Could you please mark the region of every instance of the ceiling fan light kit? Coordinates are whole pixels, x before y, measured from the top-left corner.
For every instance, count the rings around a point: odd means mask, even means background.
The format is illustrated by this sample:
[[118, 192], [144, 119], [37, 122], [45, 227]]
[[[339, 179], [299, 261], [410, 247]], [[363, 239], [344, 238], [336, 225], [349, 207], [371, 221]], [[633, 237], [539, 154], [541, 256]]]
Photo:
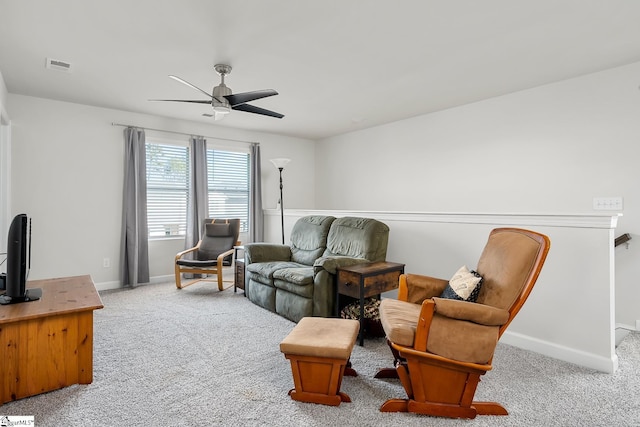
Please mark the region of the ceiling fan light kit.
[[259, 107], [254, 106], [246, 103], [259, 99], [279, 94], [275, 90], [269, 89], [233, 94], [231, 89], [225, 85], [225, 76], [231, 72], [232, 67], [225, 64], [216, 64], [214, 67], [215, 71], [221, 76], [221, 83], [213, 88], [212, 95], [196, 86], [176, 76], [170, 75], [169, 77], [198, 91], [208, 96], [211, 100], [176, 100], [164, 99], [151, 101], [179, 102], [211, 104], [214, 111], [215, 120], [218, 120], [228, 113], [232, 110], [236, 110], [278, 118], [284, 118], [282, 114]]

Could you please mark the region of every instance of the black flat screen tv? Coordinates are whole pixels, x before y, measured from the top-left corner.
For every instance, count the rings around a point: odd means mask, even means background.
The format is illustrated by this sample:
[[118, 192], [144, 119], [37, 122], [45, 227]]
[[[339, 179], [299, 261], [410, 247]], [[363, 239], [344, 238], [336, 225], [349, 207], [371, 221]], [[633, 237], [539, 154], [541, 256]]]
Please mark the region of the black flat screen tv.
[[5, 285], [5, 291], [4, 295], [0, 295], [0, 304], [10, 304], [38, 300], [41, 296], [41, 289], [26, 289], [26, 284], [30, 268], [31, 248], [31, 222], [25, 213], [15, 216], [9, 228], [7, 242], [7, 259]]

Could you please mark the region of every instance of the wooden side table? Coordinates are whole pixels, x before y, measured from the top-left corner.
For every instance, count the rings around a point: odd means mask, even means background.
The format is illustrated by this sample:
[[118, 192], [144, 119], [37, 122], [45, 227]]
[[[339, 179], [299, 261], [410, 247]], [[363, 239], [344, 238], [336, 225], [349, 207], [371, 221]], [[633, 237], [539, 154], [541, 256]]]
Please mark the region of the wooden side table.
[[364, 342], [364, 300], [369, 297], [383, 293], [397, 288], [399, 283], [399, 276], [404, 273], [405, 264], [384, 261], [382, 262], [368, 263], [358, 264], [346, 267], [341, 267], [337, 269], [336, 303], [336, 315], [339, 315], [339, 295], [345, 295], [359, 299], [360, 305], [360, 318], [359, 345], [362, 346]]
[[239, 259], [238, 256], [238, 252], [240, 251], [244, 252], [244, 246], [234, 246], [234, 292], [236, 292], [238, 287], [244, 291], [245, 287], [244, 283], [245, 277], [245, 266], [244, 257]]

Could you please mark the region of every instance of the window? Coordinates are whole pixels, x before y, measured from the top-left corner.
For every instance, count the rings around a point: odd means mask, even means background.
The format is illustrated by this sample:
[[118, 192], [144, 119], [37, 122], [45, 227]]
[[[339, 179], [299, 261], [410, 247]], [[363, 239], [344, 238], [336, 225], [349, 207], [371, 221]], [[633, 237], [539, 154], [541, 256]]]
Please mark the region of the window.
[[155, 238], [169, 236], [184, 236], [186, 232], [186, 223], [189, 182], [189, 151], [187, 146], [176, 145], [147, 142], [146, 147], [147, 185], [147, 218], [150, 238]]
[[[149, 234], [150, 239], [172, 236], [182, 236], [186, 235], [187, 207], [189, 192], [189, 150], [187, 145], [182, 145], [178, 142], [165, 143], [148, 139], [146, 144], [147, 156], [146, 162], [147, 170], [147, 210]], [[208, 148], [206, 156], [208, 175], [207, 179], [209, 203], [208, 208], [208, 216], [213, 218], [218, 217], [241, 218], [241, 232], [248, 232], [250, 170], [249, 153], [237, 152]]]
[[208, 199], [209, 218], [240, 218], [240, 232], [248, 232], [249, 188], [250, 182], [249, 178], [250, 170], [249, 153], [223, 151], [221, 150], [207, 149]]

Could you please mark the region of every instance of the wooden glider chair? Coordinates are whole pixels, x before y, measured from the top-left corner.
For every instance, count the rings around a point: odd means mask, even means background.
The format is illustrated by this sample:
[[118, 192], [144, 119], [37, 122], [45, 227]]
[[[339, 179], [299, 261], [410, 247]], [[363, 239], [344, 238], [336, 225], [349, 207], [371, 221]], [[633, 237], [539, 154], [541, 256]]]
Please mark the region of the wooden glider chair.
[[[223, 285], [223, 268], [232, 266], [234, 246], [241, 244], [238, 240], [240, 225], [240, 219], [208, 219], [204, 220], [202, 232], [202, 237], [196, 246], [178, 253], [175, 258], [175, 273], [176, 287], [180, 289], [200, 281], [214, 281], [206, 276], [198, 278], [187, 283], [183, 284], [181, 279], [182, 273], [198, 275], [215, 275], [219, 291], [226, 289]], [[193, 253], [193, 259], [185, 259], [184, 255]]]
[[[450, 281], [424, 276], [407, 274], [400, 277], [398, 300], [383, 299], [380, 306], [380, 317], [389, 344], [395, 357], [395, 368], [383, 369], [376, 374], [377, 378], [398, 377], [407, 393], [408, 399], [390, 399], [381, 406], [381, 412], [411, 412], [430, 415], [460, 418], [475, 418], [476, 414], [493, 415], [508, 415], [506, 409], [498, 403], [472, 401], [481, 375], [492, 369], [491, 363], [497, 342], [528, 297], [538, 277], [550, 247], [550, 242], [547, 236], [535, 232], [513, 228], [499, 228], [492, 231], [478, 263], [477, 273], [462, 267]], [[472, 287], [479, 282], [476, 303], [460, 296], [463, 283]]]

